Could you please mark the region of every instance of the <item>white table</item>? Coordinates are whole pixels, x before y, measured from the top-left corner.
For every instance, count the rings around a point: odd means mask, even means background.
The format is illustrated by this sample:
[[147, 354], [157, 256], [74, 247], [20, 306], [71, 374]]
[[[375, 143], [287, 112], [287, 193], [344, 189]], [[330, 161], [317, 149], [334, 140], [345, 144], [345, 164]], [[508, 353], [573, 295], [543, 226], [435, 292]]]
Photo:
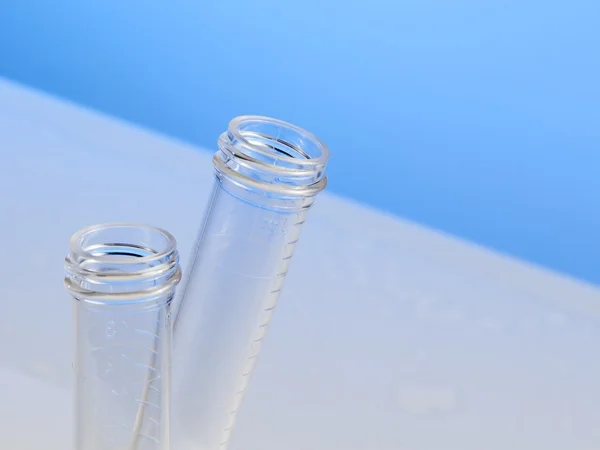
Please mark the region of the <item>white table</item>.
[[[231, 450], [597, 450], [600, 446], [600, 290], [324, 193], [311, 212], [231, 446]], [[201, 218], [212, 179], [209, 153], [0, 80], [0, 219], [2, 299], [0, 321], [0, 450], [71, 449], [71, 356], [72, 330], [71, 301], [62, 286], [62, 264], [70, 234], [86, 224], [110, 221], [138, 221], [165, 227], [177, 236], [184, 263]], [[332, 148], [340, 159], [344, 150]]]

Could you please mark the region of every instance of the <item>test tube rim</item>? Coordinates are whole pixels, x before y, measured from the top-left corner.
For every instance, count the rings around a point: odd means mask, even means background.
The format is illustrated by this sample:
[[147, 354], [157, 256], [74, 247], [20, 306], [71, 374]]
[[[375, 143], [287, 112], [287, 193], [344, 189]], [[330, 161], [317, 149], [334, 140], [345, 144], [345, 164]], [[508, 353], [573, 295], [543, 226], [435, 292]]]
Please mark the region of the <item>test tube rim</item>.
[[[245, 146], [252, 149], [256, 152], [277, 160], [280, 160], [292, 164], [310, 167], [324, 165], [328, 162], [330, 155], [327, 145], [314, 134], [301, 127], [285, 121], [265, 116], [255, 115], [243, 115], [235, 118], [230, 121], [227, 131]], [[300, 158], [267, 152], [258, 147], [254, 144], [246, 139], [244, 133], [241, 129], [241, 125], [245, 122], [250, 122], [252, 121], [263, 122], [273, 124], [290, 129], [300, 134], [305, 136], [314, 142], [321, 153], [317, 157]]]
[[79, 258], [100, 263], [110, 263], [127, 264], [127, 261], [107, 254], [94, 254], [84, 249], [82, 245], [83, 238], [87, 235], [95, 231], [112, 228], [131, 228], [140, 229], [160, 234], [165, 238], [166, 243], [163, 249], [153, 254], [145, 256], [140, 256], [131, 260], [131, 264], [146, 264], [156, 262], [168, 257], [177, 251], [177, 242], [174, 236], [170, 233], [162, 228], [145, 224], [140, 224], [129, 222], [110, 222], [108, 223], [96, 224], [85, 227], [76, 232], [71, 236], [70, 243], [70, 250], [71, 254]]
[[[161, 228], [150, 225], [126, 222], [113, 222], [86, 226], [72, 235], [70, 241], [70, 251], [65, 260], [65, 287], [78, 300], [85, 299], [89, 303], [134, 304], [144, 303], [148, 304], [172, 291], [182, 278], [176, 240], [172, 234]], [[97, 244], [86, 242], [86, 238], [94, 233], [110, 230], [126, 230], [128, 229], [141, 233], [141, 237], [137, 236], [133, 239], [123, 239], [119, 242], [104, 242]], [[128, 282], [152, 283], [161, 280], [158, 284], [145, 288], [127, 291], [107, 291], [87, 288], [80, 285], [83, 280], [93, 285]], [[149, 251], [150, 254], [131, 255], [131, 259], [106, 253], [96, 253], [87, 250], [99, 245], [135, 247]], [[118, 272], [89, 270], [81, 264], [113, 265], [122, 269], [129, 267], [126, 271]], [[158, 236], [161, 240], [159, 245], [145, 244], [145, 233], [154, 237]], [[137, 268], [140, 264], [147, 266], [141, 269]]]

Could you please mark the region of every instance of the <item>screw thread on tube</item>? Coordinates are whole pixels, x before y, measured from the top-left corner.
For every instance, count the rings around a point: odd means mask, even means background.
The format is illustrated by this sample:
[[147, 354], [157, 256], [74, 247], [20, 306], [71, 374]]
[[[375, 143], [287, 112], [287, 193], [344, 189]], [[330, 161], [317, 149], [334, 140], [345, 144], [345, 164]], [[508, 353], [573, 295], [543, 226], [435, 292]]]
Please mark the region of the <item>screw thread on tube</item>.
[[166, 231], [148, 226], [128, 224], [108, 224], [85, 228], [72, 236], [70, 251], [65, 260], [65, 286], [74, 299], [76, 339], [74, 367], [77, 373], [76, 392], [76, 450], [170, 450], [169, 423], [171, 335], [171, 303], [181, 276], [175, 239]]
[[175, 319], [175, 344], [173, 424], [174, 440], [180, 450], [225, 450], [260, 350], [262, 340], [266, 334], [308, 211], [316, 196], [326, 185], [325, 169], [329, 155], [328, 149], [318, 138], [303, 129], [278, 120], [255, 116], [243, 116], [233, 120], [218, 140], [219, 150], [213, 158], [216, 181], [205, 220], [198, 237]]

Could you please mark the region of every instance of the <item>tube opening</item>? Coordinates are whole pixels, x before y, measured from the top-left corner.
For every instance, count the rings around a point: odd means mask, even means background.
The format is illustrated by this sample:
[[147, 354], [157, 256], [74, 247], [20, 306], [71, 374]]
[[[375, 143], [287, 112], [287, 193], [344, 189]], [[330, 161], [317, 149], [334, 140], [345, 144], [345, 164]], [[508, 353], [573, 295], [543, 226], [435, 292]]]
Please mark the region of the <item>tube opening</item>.
[[118, 299], [132, 299], [136, 296], [145, 297], [161, 294], [174, 288], [181, 276], [178, 261], [178, 255], [175, 238], [165, 230], [145, 225], [127, 224], [116, 224], [93, 225], [72, 235], [70, 251], [64, 262], [67, 274], [65, 280], [68, 289], [76, 296]]
[[213, 160], [217, 171], [225, 175], [242, 187], [262, 190], [274, 193], [305, 196], [314, 195], [326, 186], [325, 168], [329, 157], [329, 149], [315, 135], [297, 126], [275, 119], [258, 116], [241, 116], [231, 121], [227, 132], [222, 134], [219, 140], [220, 151]]
[[275, 119], [258, 116], [241, 116], [231, 121], [228, 132], [236, 139], [258, 153], [263, 153], [267, 156], [273, 157], [280, 161], [293, 160], [293, 163], [298, 164], [300, 160], [309, 160], [308, 165], [327, 161], [329, 154], [327, 147], [313, 134], [292, 124]]
[[[82, 259], [91, 260], [107, 263], [119, 263], [123, 264], [130, 263], [144, 263], [151, 264], [166, 257], [176, 249], [176, 240], [171, 234], [162, 229], [146, 225], [114, 223], [115, 224], [103, 224], [91, 226], [83, 229], [73, 235], [70, 242], [70, 249], [72, 253]], [[119, 253], [127, 253], [127, 255], [119, 255]]]

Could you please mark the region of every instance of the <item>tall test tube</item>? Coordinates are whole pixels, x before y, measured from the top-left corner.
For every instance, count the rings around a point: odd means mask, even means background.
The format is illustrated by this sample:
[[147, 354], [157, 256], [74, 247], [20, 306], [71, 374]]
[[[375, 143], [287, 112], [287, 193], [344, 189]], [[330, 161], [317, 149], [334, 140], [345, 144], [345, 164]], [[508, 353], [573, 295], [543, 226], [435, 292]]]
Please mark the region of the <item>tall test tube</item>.
[[298, 127], [278, 120], [255, 116], [243, 116], [233, 120], [218, 140], [219, 150], [213, 158], [216, 181], [205, 220], [198, 237], [174, 325], [176, 382], [173, 409], [173, 430], [178, 450], [225, 450], [253, 368], [283, 285], [308, 210], [326, 184], [325, 168], [329, 155], [327, 147], [314, 135]]
[[76, 340], [74, 367], [76, 371], [76, 450], [169, 450], [169, 405], [171, 334], [171, 302], [181, 276], [175, 240], [168, 232], [153, 227], [124, 224], [109, 224], [86, 228], [73, 235], [69, 252], [65, 264], [66, 271], [65, 284], [74, 299]]

